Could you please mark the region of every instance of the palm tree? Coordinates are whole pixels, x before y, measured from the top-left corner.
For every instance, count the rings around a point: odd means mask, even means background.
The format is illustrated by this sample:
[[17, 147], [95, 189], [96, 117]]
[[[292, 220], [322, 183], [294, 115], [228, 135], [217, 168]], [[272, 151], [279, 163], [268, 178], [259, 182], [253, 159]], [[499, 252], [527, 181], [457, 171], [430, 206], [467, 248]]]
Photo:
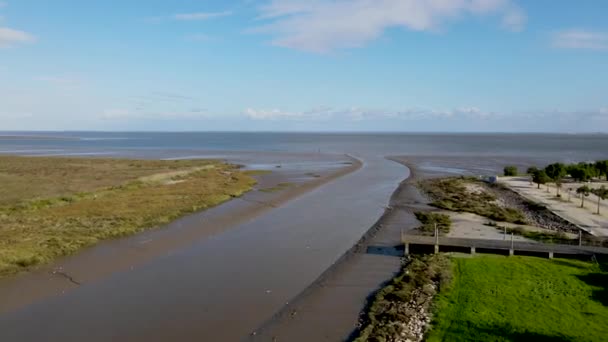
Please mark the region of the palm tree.
[[576, 191], [581, 197], [582, 201], [581, 202], [581, 208], [584, 208], [584, 203], [585, 197], [588, 197], [591, 191], [591, 189], [586, 185], [579, 187]]
[[608, 196], [608, 189], [603, 185], [598, 189], [596, 189], [592, 191], [598, 198], [597, 205], [597, 213], [599, 216], [600, 212], [600, 202], [601, 200], [605, 200]]
[[560, 192], [562, 186], [562, 182], [561, 179], [556, 179], [555, 182], [556, 188], [557, 190], [556, 195], [557, 197], [561, 197]]

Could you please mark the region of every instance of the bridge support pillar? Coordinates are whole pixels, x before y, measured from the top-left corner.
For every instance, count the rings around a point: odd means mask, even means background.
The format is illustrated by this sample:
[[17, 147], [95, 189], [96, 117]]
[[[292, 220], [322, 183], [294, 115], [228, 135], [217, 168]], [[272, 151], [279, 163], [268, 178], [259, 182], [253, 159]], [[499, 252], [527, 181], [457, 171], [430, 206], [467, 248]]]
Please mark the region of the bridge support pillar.
[[548, 257], [550, 258], [548, 259], [553, 259], [554, 257], [554, 252], [552, 251], [550, 251]]
[[514, 256], [514, 249], [509, 249], [509, 256]]
[[476, 247], [472, 246], [470, 249], [470, 253], [471, 255], [475, 255], [476, 253]]
[[434, 253], [437, 254], [439, 253], [439, 246], [440, 245], [436, 244], [434, 246]]
[[404, 255], [407, 256], [409, 255], [409, 243], [405, 243], [404, 248]]

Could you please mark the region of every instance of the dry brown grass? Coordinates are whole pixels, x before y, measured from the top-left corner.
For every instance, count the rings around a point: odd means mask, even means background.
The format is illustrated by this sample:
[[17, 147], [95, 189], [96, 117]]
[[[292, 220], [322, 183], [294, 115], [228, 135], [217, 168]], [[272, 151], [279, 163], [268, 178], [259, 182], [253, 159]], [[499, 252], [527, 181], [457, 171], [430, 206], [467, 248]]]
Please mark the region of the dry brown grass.
[[182, 215], [214, 206], [244, 193], [253, 187], [255, 180], [235, 167], [215, 161], [195, 160], [164, 161], [142, 160], [59, 158], [0, 157], [0, 276], [14, 273], [74, 252], [102, 240], [136, 233], [168, 222]]

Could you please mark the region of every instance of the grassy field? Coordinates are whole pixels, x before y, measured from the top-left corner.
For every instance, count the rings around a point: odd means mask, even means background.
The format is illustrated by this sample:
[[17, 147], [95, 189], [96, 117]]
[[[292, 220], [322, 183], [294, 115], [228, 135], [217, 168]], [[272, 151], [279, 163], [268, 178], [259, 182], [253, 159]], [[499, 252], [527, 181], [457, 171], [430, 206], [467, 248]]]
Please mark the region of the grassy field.
[[33, 158], [0, 156], [0, 276], [6, 276], [71, 253], [102, 240], [133, 234], [168, 222], [182, 215], [214, 206], [246, 192], [255, 185], [255, 180], [246, 172], [242, 172], [234, 166], [215, 161], [195, 160], [168, 161], [70, 158]]
[[608, 271], [599, 265], [584, 262], [564, 260], [555, 260], [527, 257], [480, 256], [472, 258], [453, 258], [454, 278], [451, 286], [436, 297], [434, 325], [426, 341], [604, 341], [608, 338]]

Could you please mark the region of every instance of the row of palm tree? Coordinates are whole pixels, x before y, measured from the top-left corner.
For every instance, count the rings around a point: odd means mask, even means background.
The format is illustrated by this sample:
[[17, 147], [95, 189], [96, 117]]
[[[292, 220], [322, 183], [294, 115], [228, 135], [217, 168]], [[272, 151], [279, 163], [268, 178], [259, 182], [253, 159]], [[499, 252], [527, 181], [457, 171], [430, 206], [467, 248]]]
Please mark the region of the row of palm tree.
[[[541, 184], [554, 183], [556, 186], [556, 196], [561, 197], [560, 192], [563, 182], [563, 178], [570, 174], [571, 177], [580, 180], [580, 176], [575, 176], [576, 171], [582, 169], [583, 164], [569, 165], [565, 165], [561, 163], [554, 163], [547, 166], [543, 169], [531, 168], [528, 170], [532, 177], [532, 181], [537, 184], [539, 189]], [[581, 198], [581, 208], [584, 207], [585, 198], [592, 194], [596, 195], [598, 199], [597, 206], [597, 214], [600, 214], [600, 202], [608, 197], [608, 189], [603, 185], [597, 189], [593, 189], [586, 185], [577, 188], [576, 192]], [[598, 168], [604, 167], [604, 161], [596, 163]], [[568, 190], [570, 194], [574, 188], [570, 188]], [[549, 191], [548, 186], [546, 191]]]
[[[591, 194], [597, 195], [597, 214], [600, 215], [600, 201], [605, 200], [608, 196], [608, 189], [603, 185], [597, 189], [593, 189], [586, 185], [585, 185], [576, 189], [577, 194], [579, 194], [581, 198], [581, 208], [583, 208], [585, 199], [587, 197]], [[573, 189], [568, 189], [571, 190]]]

